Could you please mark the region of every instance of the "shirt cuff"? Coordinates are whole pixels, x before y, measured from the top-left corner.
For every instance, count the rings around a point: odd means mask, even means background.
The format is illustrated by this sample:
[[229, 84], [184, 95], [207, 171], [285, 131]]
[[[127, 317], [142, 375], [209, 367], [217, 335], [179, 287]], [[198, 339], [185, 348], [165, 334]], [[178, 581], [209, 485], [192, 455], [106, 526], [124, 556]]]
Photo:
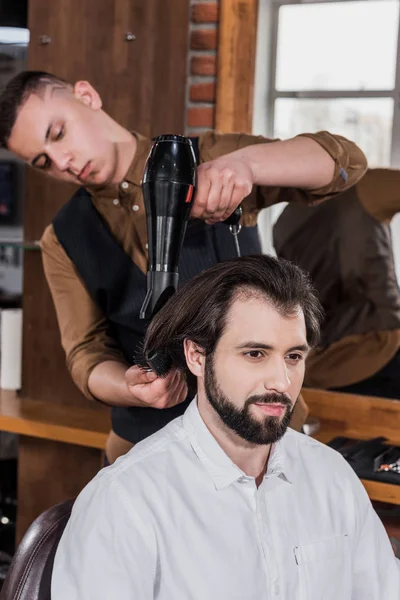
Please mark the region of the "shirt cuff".
[[314, 134], [305, 133], [298, 136], [311, 138], [319, 144], [330, 155], [333, 160], [335, 165], [333, 177], [330, 183], [317, 189], [308, 190], [313, 196], [329, 197], [347, 190], [358, 182], [365, 173], [367, 168], [367, 160], [361, 149], [354, 143], [341, 136], [322, 131]]

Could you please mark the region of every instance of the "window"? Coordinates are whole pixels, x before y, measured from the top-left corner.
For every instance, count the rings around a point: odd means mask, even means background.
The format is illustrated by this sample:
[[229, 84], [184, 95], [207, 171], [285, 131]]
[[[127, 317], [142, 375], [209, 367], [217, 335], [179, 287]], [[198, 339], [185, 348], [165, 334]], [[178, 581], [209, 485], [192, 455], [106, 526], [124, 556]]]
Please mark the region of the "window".
[[399, 157], [396, 161], [396, 150], [393, 138], [400, 121], [396, 114], [398, 93], [396, 87], [397, 55], [399, 20], [399, 0], [325, 1], [315, 0], [299, 3], [275, 0], [272, 21], [275, 42], [272, 56], [270, 121], [274, 124], [272, 134], [277, 137], [287, 138], [302, 132], [324, 129], [341, 134], [353, 140], [364, 150], [371, 166], [388, 166], [398, 162], [400, 167], [400, 147], [397, 151]]
[[[390, 166], [400, 169], [400, 77], [399, 0], [259, 0], [258, 53], [256, 67], [254, 117], [254, 132], [274, 137], [287, 138], [302, 132], [324, 129], [352, 139], [363, 149], [371, 166]], [[264, 252], [273, 252], [270, 229], [284, 207], [278, 205], [264, 211], [259, 221]], [[392, 221], [394, 251], [398, 277], [400, 281], [400, 213]]]

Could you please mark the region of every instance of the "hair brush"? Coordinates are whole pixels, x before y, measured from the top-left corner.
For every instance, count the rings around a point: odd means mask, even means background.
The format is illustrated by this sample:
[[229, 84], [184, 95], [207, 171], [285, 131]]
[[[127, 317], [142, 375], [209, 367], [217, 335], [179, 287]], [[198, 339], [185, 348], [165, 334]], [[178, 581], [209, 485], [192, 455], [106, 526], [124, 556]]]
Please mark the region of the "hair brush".
[[142, 341], [138, 346], [135, 352], [134, 359], [135, 364], [144, 372], [154, 372], [158, 377], [165, 378], [173, 367], [173, 362], [170, 356], [160, 351], [155, 351], [149, 354], [144, 352], [144, 346]]

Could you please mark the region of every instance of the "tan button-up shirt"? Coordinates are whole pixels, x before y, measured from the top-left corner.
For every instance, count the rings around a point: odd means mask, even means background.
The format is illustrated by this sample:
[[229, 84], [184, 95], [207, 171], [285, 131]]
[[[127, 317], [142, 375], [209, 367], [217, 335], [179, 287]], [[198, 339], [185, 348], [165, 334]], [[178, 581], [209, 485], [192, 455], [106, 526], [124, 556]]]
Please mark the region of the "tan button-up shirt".
[[[88, 379], [92, 370], [97, 364], [108, 360], [125, 361], [116, 341], [111, 335], [106, 317], [91, 297], [83, 281], [55, 235], [52, 225], [48, 225], [41, 240], [45, 272], [55, 304], [61, 335], [62, 344], [66, 354], [68, 367], [76, 384], [87, 397], [92, 397], [88, 388]], [[152, 144], [150, 139], [134, 133], [137, 139], [137, 152], [123, 182], [119, 185], [111, 185], [98, 189], [88, 188], [94, 205], [119, 243], [140, 269], [145, 272], [147, 268], [147, 238], [146, 219], [141, 187], [141, 181], [146, 159]], [[302, 201], [309, 203], [330, 197], [354, 185], [366, 170], [366, 161], [364, 155], [355, 144], [341, 137], [324, 132], [313, 134], [304, 134], [319, 143], [335, 161], [335, 169], [332, 181], [326, 187], [310, 191], [291, 188], [253, 186], [252, 192], [243, 203], [243, 225], [254, 225], [261, 209], [280, 202]], [[198, 138], [201, 163], [250, 145], [276, 141], [257, 136], [241, 134], [222, 134], [208, 132]]]

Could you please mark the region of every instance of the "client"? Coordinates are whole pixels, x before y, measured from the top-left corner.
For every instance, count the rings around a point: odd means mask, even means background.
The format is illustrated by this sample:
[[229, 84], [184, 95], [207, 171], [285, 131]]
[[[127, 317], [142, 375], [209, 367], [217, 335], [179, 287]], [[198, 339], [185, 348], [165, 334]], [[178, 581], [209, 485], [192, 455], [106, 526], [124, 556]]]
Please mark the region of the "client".
[[292, 263], [266, 256], [249, 256], [214, 265], [183, 286], [154, 318], [145, 338], [144, 354], [158, 352], [172, 358], [173, 366], [186, 372], [189, 385], [197, 384], [197, 395], [184, 414], [136, 446], [112, 466], [102, 470], [78, 497], [56, 554], [52, 585], [52, 600], [259, 600], [269, 598], [284, 600], [394, 600], [400, 599], [400, 568], [385, 531], [360, 481], [345, 460], [334, 450], [288, 428], [289, 418], [301, 390], [307, 353], [318, 342], [321, 308], [306, 275]]

